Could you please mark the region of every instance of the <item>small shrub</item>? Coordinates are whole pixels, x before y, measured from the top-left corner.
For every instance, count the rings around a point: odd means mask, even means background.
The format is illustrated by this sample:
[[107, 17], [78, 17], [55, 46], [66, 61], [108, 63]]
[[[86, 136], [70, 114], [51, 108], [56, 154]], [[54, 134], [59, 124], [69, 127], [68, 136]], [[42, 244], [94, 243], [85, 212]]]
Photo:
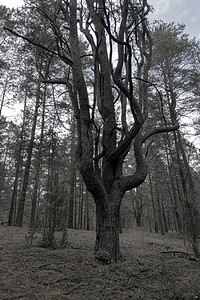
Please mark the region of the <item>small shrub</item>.
[[51, 230], [51, 229], [47, 227], [48, 228], [43, 228], [42, 235], [42, 242], [40, 246], [47, 248], [60, 249], [66, 247], [68, 239], [68, 230], [69, 229], [65, 228], [61, 231], [57, 232], [56, 230]]
[[24, 241], [23, 241], [26, 247], [29, 248], [33, 246], [33, 242], [38, 238], [37, 234], [37, 230], [35, 229], [29, 229], [28, 233], [25, 235], [25, 237]]

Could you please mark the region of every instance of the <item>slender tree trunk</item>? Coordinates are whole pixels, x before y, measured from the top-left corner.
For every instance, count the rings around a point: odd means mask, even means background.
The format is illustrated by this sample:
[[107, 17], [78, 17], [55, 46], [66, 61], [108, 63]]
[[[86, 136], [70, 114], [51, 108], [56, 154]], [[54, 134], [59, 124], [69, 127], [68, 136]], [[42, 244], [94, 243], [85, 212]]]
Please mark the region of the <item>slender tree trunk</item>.
[[[16, 165], [15, 175], [14, 184], [13, 188], [12, 193], [10, 204], [9, 214], [8, 219], [8, 226], [13, 226], [15, 219], [14, 221], [14, 216], [16, 207], [17, 191], [18, 183], [19, 173], [21, 161], [21, 149], [20, 150], [19, 148], [18, 159]], [[21, 145], [20, 144], [20, 149], [21, 147]]]
[[150, 173], [149, 171], [149, 176], [150, 190], [151, 194], [152, 208], [153, 212], [154, 224], [155, 233], [158, 233], [158, 223], [156, 209], [155, 204], [155, 200], [154, 196], [153, 187], [152, 178]]
[[[169, 184], [167, 188], [168, 190], [169, 197], [171, 204], [172, 210], [173, 220], [173, 224], [171, 224], [170, 217], [168, 218], [169, 222], [168, 221], [169, 227], [170, 229], [171, 227], [173, 231], [173, 227], [177, 233], [177, 231], [182, 232], [181, 231], [181, 230], [179, 231], [179, 224], [178, 226], [179, 222], [177, 221], [182, 219], [178, 219], [176, 214], [176, 210], [178, 212], [175, 207], [174, 202], [174, 200], [172, 194], [174, 191], [172, 192]], [[168, 217], [170, 214], [169, 212]], [[178, 216], [179, 218], [179, 213]]]
[[19, 201], [18, 206], [16, 221], [16, 226], [21, 227], [23, 222], [24, 211], [24, 207], [25, 203], [27, 190], [29, 178], [30, 170], [32, 155], [33, 148], [35, 135], [36, 125], [37, 121], [39, 104], [40, 98], [41, 74], [39, 76], [36, 95], [35, 109], [33, 119], [31, 134], [30, 142], [29, 143], [27, 153], [27, 160], [25, 165], [25, 169], [22, 187], [21, 194]]
[[148, 219], [149, 231], [152, 232], [151, 218], [151, 216], [149, 210], [148, 211]]
[[85, 229], [88, 230], [90, 230], [90, 211], [89, 198], [89, 194], [87, 190], [86, 192], [86, 207], [85, 211], [87, 212], [85, 212], [86, 218], [86, 225]]
[[162, 214], [163, 218], [164, 230], [167, 234], [168, 231], [168, 226], [167, 219], [165, 211], [165, 209], [163, 201], [161, 202], [162, 208]]
[[137, 187], [136, 189], [135, 196], [133, 196], [133, 191], [131, 191], [132, 204], [134, 212], [134, 213], [136, 220], [136, 225], [139, 227], [141, 227], [142, 207], [143, 209], [142, 196], [141, 189], [140, 191]]
[[75, 127], [76, 129], [75, 122], [75, 118], [76, 117], [72, 116], [71, 125], [71, 154], [70, 173], [70, 190], [69, 199], [68, 218], [68, 228], [74, 228], [74, 198], [75, 185], [76, 167], [76, 162], [75, 143]]
[[162, 207], [160, 197], [158, 190], [157, 188], [156, 193], [156, 198], [158, 213], [158, 221], [162, 236], [163, 235], [165, 234], [164, 225], [163, 218]]
[[[179, 173], [183, 190], [184, 197], [183, 206], [186, 228], [187, 233], [192, 240], [192, 244], [194, 252], [196, 257], [200, 257], [200, 251], [199, 247], [198, 238], [200, 231], [199, 229], [200, 225], [200, 218], [199, 213], [197, 207], [196, 195], [195, 191], [194, 184], [190, 168], [185, 152], [182, 141], [181, 135], [178, 129], [176, 134], [174, 131], [174, 137], [176, 150], [177, 160], [179, 168]], [[173, 121], [176, 120], [176, 116], [173, 110], [173, 106], [176, 105], [176, 95], [173, 88], [173, 83], [170, 72], [166, 73], [164, 69], [165, 86], [170, 87], [166, 89], [167, 93], [167, 98], [170, 111], [171, 120]], [[182, 157], [182, 161], [180, 158], [180, 153]], [[171, 98], [171, 103], [169, 102]]]
[[37, 160], [35, 174], [34, 184], [32, 200], [31, 214], [30, 227], [30, 228], [34, 228], [35, 226], [36, 216], [37, 202], [37, 198], [38, 190], [40, 179], [41, 158], [42, 154], [42, 150], [44, 134], [45, 117], [46, 99], [46, 87], [45, 89], [43, 99], [43, 105], [42, 116], [41, 129], [39, 145], [37, 156]]
[[78, 229], [81, 230], [83, 229], [83, 180], [81, 175], [80, 180], [79, 195], [79, 205], [78, 220]]
[[141, 189], [137, 188], [136, 189], [136, 222], [138, 227], [141, 227], [142, 223], [141, 222], [142, 215], [143, 203], [142, 193]]
[[[74, 224], [74, 228], [77, 229], [77, 190], [75, 187], [74, 196], [74, 209], [73, 216]], [[76, 173], [75, 175], [75, 182], [74, 184], [76, 188], [77, 182]]]
[[0, 116], [1, 116], [4, 103], [5, 99], [6, 92], [7, 90], [8, 82], [8, 78], [6, 78], [6, 81], [4, 86], [1, 100], [0, 109]]
[[154, 166], [153, 173], [154, 179], [155, 193], [155, 197], [157, 205], [157, 209], [158, 215], [157, 213], [158, 218], [158, 222], [162, 236], [163, 235], [165, 234], [164, 224], [162, 208], [162, 198], [160, 190], [160, 182], [159, 182], [157, 170], [156, 165], [156, 160], [154, 156], [153, 159], [153, 168]]
[[[183, 160], [183, 166], [179, 160], [179, 168], [181, 180], [182, 185], [184, 194], [184, 204], [186, 220], [186, 226], [187, 232], [189, 235], [192, 241], [192, 246], [196, 257], [200, 258], [199, 240], [200, 228], [199, 230], [200, 224], [200, 218], [199, 213], [197, 207], [197, 202], [194, 184], [190, 168], [185, 152], [182, 142], [182, 138], [178, 129], [177, 134], [174, 135], [176, 139], [176, 143], [178, 143], [177, 148], [180, 152], [182, 156]], [[182, 169], [184, 165], [186, 176], [184, 176], [184, 170], [182, 170]]]
[[[166, 150], [167, 163], [169, 172], [168, 171], [171, 187], [173, 195], [173, 200], [170, 192], [170, 198], [172, 205], [173, 216], [174, 214], [177, 225], [179, 233], [180, 232], [182, 232], [182, 224], [179, 210], [178, 205], [177, 191], [179, 187], [174, 185], [176, 185], [175, 177], [174, 179], [173, 176], [171, 169], [172, 167], [172, 165], [170, 167], [170, 156], [171, 158], [171, 164], [177, 164], [174, 161], [173, 157], [169, 140], [169, 136], [167, 134], [167, 138], [168, 151]], [[165, 144], [166, 148], [167, 148], [167, 147]], [[167, 152], [169, 151], [169, 153]]]
[[10, 226], [14, 225], [15, 221], [14, 218], [16, 207], [17, 194], [18, 184], [18, 180], [20, 175], [20, 171], [22, 160], [22, 151], [24, 135], [25, 121], [26, 117], [26, 113], [27, 95], [27, 87], [26, 89], [25, 98], [24, 102], [23, 117], [22, 128], [20, 133], [19, 142], [19, 147], [17, 153], [17, 159], [15, 169], [15, 175], [14, 182], [11, 199], [10, 204], [9, 214], [8, 221], [8, 226]]
[[[42, 117], [41, 125], [41, 129], [39, 145], [37, 156], [37, 160], [36, 167], [33, 192], [32, 201], [31, 213], [30, 228], [36, 227], [35, 226], [36, 217], [37, 201], [37, 197], [39, 184], [40, 178], [41, 159], [42, 153], [42, 149], [44, 134], [45, 117], [46, 101], [46, 95], [47, 87], [45, 86], [43, 98]], [[49, 77], [48, 76], [50, 64], [50, 60], [49, 60], [46, 66], [45, 74], [45, 78]]]
[[46, 218], [46, 221], [47, 219], [45, 231], [46, 229], [47, 245], [52, 246], [54, 242], [56, 224], [57, 214], [57, 202], [56, 195], [58, 183], [58, 174], [56, 162], [56, 140], [54, 136], [54, 128], [50, 128], [50, 135], [51, 137], [49, 150], [48, 163], [48, 171], [47, 192], [48, 197], [47, 201]]

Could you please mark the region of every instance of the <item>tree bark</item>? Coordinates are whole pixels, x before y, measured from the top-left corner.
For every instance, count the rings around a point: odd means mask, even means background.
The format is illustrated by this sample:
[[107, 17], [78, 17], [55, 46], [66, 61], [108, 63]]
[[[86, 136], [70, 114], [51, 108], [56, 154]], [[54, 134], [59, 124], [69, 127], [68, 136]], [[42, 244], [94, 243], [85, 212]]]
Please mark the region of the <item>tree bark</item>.
[[7, 90], [8, 82], [8, 78], [7, 76], [6, 80], [3, 90], [1, 101], [0, 106], [0, 115], [1, 117], [3, 107], [4, 105], [5, 97]]
[[[178, 191], [179, 187], [180, 186], [176, 186], [176, 178], [173, 178], [173, 173], [171, 169], [172, 167], [172, 165], [170, 167], [170, 157], [171, 159], [171, 164], [174, 164], [176, 165], [176, 162], [174, 161], [170, 143], [168, 133], [167, 136], [167, 143], [165, 146], [167, 160], [168, 170], [168, 174], [170, 181], [172, 192], [172, 196], [170, 192], [170, 187], [169, 185], [169, 190], [170, 198], [172, 205], [172, 211], [175, 218], [174, 217], [175, 224], [175, 228], [177, 227], [178, 231], [181, 233], [183, 228], [181, 220], [180, 204], [178, 207], [177, 189]], [[169, 150], [169, 154], [168, 152]], [[177, 223], [177, 226], [176, 225]]]
[[137, 187], [135, 193], [135, 194], [134, 196], [132, 190], [131, 192], [132, 204], [134, 212], [134, 213], [136, 220], [136, 225], [139, 227], [141, 227], [141, 221], [143, 205], [143, 201], [142, 194], [141, 189], [140, 191]]
[[20, 169], [22, 161], [22, 151], [24, 135], [24, 131], [26, 115], [26, 111], [27, 95], [27, 85], [26, 87], [24, 103], [23, 115], [22, 128], [20, 133], [18, 150], [17, 153], [17, 159], [15, 169], [15, 175], [12, 193], [10, 204], [9, 214], [8, 219], [8, 226], [11, 226], [15, 224], [14, 215], [15, 217], [16, 203], [17, 197], [18, 181], [20, 173]]
[[68, 228], [74, 228], [74, 201], [75, 197], [74, 193], [75, 189], [75, 185], [76, 167], [76, 162], [75, 143], [75, 118], [73, 114], [71, 122], [71, 149], [70, 153], [71, 158], [70, 169], [70, 190], [69, 199], [68, 218]]
[[[199, 239], [200, 229], [199, 230], [200, 222], [200, 216], [197, 207], [197, 202], [194, 184], [190, 168], [185, 152], [182, 142], [181, 134], [178, 130], [177, 133], [178, 134], [174, 134], [176, 145], [178, 162], [179, 164], [179, 170], [184, 196], [184, 208], [186, 228], [187, 234], [188, 234], [191, 241], [195, 256], [198, 258], [200, 257]], [[183, 159], [183, 165], [180, 160], [180, 155], [179, 157], [178, 152], [179, 150], [181, 154]], [[184, 174], [185, 172], [186, 176]], [[185, 170], [182, 169], [184, 168]]]
[[78, 229], [81, 230], [83, 229], [83, 196], [84, 198], [83, 189], [83, 181], [82, 176], [80, 176], [79, 189], [79, 194], [78, 209]]
[[120, 223], [120, 206], [122, 198], [120, 191], [115, 190], [115, 192], [110, 194], [104, 201], [96, 201], [96, 214], [97, 218], [96, 231], [96, 240], [94, 252], [97, 259], [103, 263], [107, 263], [116, 262], [122, 259], [122, 255], [121, 255], [119, 243]]
[[32, 202], [31, 213], [30, 228], [34, 228], [36, 224], [35, 225], [36, 218], [37, 202], [38, 194], [38, 190], [40, 179], [40, 174], [42, 150], [44, 134], [45, 117], [46, 99], [46, 86], [45, 89], [43, 99], [42, 119], [41, 126], [40, 138], [38, 151], [37, 156], [36, 168], [35, 173], [34, 186], [33, 191]]
[[34, 113], [30, 139], [27, 152], [27, 159], [25, 167], [23, 182], [22, 186], [21, 195], [19, 200], [17, 213], [16, 222], [16, 226], [21, 227], [23, 222], [24, 210], [25, 203], [27, 190], [28, 186], [29, 177], [30, 171], [31, 162], [32, 158], [32, 154], [35, 136], [36, 125], [37, 121], [39, 104], [40, 96], [41, 76], [40, 74], [38, 80], [36, 96], [35, 109]]
[[150, 189], [151, 195], [152, 207], [153, 213], [154, 223], [154, 227], [155, 233], [158, 233], [159, 229], [158, 231], [158, 222], [156, 210], [155, 201], [153, 189], [153, 184], [151, 174], [149, 171], [149, 177]]

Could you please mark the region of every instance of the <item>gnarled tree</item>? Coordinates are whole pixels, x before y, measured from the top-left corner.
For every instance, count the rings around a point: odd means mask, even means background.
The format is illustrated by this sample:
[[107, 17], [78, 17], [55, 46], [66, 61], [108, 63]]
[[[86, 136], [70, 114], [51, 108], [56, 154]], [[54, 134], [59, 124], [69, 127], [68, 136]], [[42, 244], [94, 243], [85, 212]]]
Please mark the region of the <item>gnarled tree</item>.
[[[43, 45], [41, 39], [35, 40], [17, 33], [18, 37], [23, 37], [34, 45], [39, 46], [60, 58], [72, 71], [72, 76], [61, 80], [49, 78], [46, 82], [67, 84], [77, 121], [78, 141], [77, 153], [80, 170], [88, 190], [93, 196], [96, 206], [97, 222], [95, 252], [96, 257], [106, 263], [120, 260], [121, 256], [119, 244], [120, 220], [120, 208], [123, 196], [127, 191], [137, 187], [143, 183], [147, 174], [147, 168], [143, 151], [146, 140], [154, 134], [175, 130], [179, 127], [174, 120], [166, 120], [163, 114], [161, 97], [158, 92], [158, 113], [163, 117], [156, 124], [149, 121], [149, 90], [156, 92], [156, 85], [149, 81], [149, 71], [151, 66], [152, 46], [152, 40], [147, 19], [150, 8], [146, 0], [135, 1], [131, 0], [116, 1], [108, 0], [69, 0], [51, 1], [54, 12], [45, 10], [44, 1], [34, 4], [35, 11], [40, 12], [48, 20], [56, 41], [54, 49]], [[134, 161], [135, 169], [134, 173], [124, 176], [123, 171], [123, 164], [132, 146], [134, 150]], [[92, 57], [92, 66], [85, 71], [84, 59], [88, 56]], [[84, 38], [88, 42], [88, 53], [83, 53], [81, 45]], [[92, 85], [88, 85], [88, 76], [91, 76]], [[171, 109], [175, 108], [172, 102]]]
[[[120, 214], [120, 207], [123, 196], [127, 191], [136, 187], [143, 183], [147, 174], [147, 169], [142, 149], [145, 141], [153, 134], [177, 129], [177, 124], [172, 122], [169, 127], [164, 126], [154, 127], [148, 132], [145, 128], [145, 123], [148, 117], [148, 87], [151, 86], [148, 76], [151, 65], [152, 41], [146, 18], [150, 8], [146, 1], [140, 1], [140, 4], [128, 0], [120, 1], [100, 1], [87, 0], [87, 9], [80, 8], [79, 25], [77, 19], [77, 0], [70, 0], [70, 44], [74, 87], [78, 95], [75, 105], [75, 113], [77, 118], [79, 141], [78, 153], [80, 169], [87, 187], [93, 196], [96, 204], [97, 223], [95, 253], [100, 260], [108, 261], [118, 261], [121, 257], [119, 246]], [[81, 31], [88, 40], [93, 56], [94, 92], [92, 97], [88, 95], [88, 91], [81, 65], [81, 55], [79, 51], [79, 26]], [[123, 176], [123, 163], [133, 144], [136, 168], [134, 174], [127, 176]], [[120, 105], [121, 120], [117, 119], [116, 109]], [[101, 117], [101, 124], [97, 125], [95, 118], [96, 114]], [[60, 3], [62, 10], [67, 15], [67, 7]], [[94, 131], [96, 136], [94, 140]], [[116, 90], [118, 94], [115, 96]]]

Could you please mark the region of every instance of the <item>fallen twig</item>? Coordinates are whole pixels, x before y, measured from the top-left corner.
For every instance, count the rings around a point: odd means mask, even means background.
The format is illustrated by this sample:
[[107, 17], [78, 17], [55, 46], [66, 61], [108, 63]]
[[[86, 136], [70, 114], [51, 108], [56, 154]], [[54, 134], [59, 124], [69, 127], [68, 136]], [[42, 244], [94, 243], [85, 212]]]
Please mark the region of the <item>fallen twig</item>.
[[5, 298], [2, 299], [7, 300], [21, 299], [25, 297], [31, 296], [30, 295], [26, 293], [27, 294], [22, 294], [13, 296], [9, 295], [9, 297]]
[[169, 253], [174, 254], [182, 254], [186, 256], [189, 256], [193, 254], [179, 250], [170, 250], [168, 251], [161, 251], [161, 253], [167, 254], [171, 254]]
[[48, 286], [52, 284], [57, 283], [61, 281], [69, 279], [66, 277], [62, 277], [64, 278], [57, 279], [53, 281], [47, 282], [43, 282], [42, 284], [46, 286]]
[[65, 244], [68, 246], [73, 249], [80, 250], [80, 247], [75, 247], [66, 242]]
[[48, 266], [52, 265], [48, 263], [49, 264], [43, 264], [37, 267], [36, 270], [42, 269], [43, 268], [47, 266]]
[[73, 292], [75, 291], [73, 290], [75, 290], [82, 286], [83, 284], [84, 286], [84, 282], [80, 283], [69, 289], [67, 290], [69, 291], [67, 291], [61, 294], [66, 295], [67, 295]]

